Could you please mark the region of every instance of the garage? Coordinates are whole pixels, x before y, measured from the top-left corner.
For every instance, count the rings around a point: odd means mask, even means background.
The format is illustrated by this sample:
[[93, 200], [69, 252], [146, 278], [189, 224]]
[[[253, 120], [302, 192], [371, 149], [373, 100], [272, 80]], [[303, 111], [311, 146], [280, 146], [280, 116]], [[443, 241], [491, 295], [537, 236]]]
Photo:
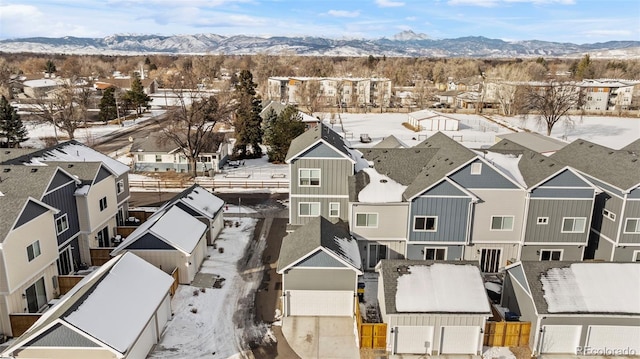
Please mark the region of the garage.
[[544, 325], [540, 348], [540, 352], [549, 354], [554, 353], [577, 354], [577, 349], [580, 345], [580, 338], [582, 329], [582, 325]]
[[640, 353], [640, 327], [636, 326], [589, 326], [587, 341], [586, 346], [595, 354], [601, 354], [608, 355], [610, 351], [622, 351]]
[[474, 326], [446, 326], [442, 328], [442, 333], [440, 351], [441, 354], [477, 354], [479, 349], [480, 331], [480, 327]]
[[354, 311], [353, 307], [354, 303], [354, 292], [350, 291], [324, 291], [304, 290], [286, 291], [286, 309], [289, 316], [353, 316]]
[[433, 349], [433, 342], [434, 326], [396, 326], [393, 331], [395, 338], [395, 343], [394, 354], [431, 354], [431, 350]]

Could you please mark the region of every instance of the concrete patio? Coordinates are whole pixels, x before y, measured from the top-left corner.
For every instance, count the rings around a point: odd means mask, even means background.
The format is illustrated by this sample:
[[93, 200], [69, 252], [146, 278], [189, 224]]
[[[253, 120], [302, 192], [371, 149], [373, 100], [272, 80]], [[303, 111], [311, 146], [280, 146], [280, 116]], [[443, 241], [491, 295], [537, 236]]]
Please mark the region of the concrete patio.
[[355, 359], [360, 357], [360, 353], [356, 343], [354, 322], [354, 318], [348, 317], [284, 317], [282, 324], [282, 331], [284, 336], [292, 349], [302, 358], [309, 359], [313, 358], [332, 359]]

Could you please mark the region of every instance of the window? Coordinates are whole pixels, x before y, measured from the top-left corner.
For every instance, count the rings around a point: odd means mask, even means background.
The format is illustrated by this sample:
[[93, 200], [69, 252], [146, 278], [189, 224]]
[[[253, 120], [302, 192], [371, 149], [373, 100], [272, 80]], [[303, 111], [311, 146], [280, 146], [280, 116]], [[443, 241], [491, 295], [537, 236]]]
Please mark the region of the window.
[[624, 233], [640, 233], [640, 218], [629, 218], [626, 220]]
[[603, 216], [613, 221], [615, 221], [616, 217], [616, 214], [606, 209], [603, 209]]
[[424, 259], [427, 260], [445, 260], [446, 258], [446, 248], [433, 248], [425, 247], [424, 252]]
[[633, 254], [633, 262], [640, 262], [640, 250], [635, 250]]
[[547, 217], [538, 217], [537, 220], [537, 224], [540, 225], [544, 225], [548, 224], [549, 218]]
[[61, 275], [67, 275], [73, 272], [74, 270], [72, 250], [71, 246], [69, 244], [64, 250], [60, 252], [59, 257], [57, 261], [58, 273]]
[[568, 217], [563, 219], [562, 233], [583, 233], [585, 229], [586, 218], [582, 217]]
[[107, 208], [107, 198], [106, 196], [102, 198], [101, 198], [99, 202], [99, 206], [101, 212], [102, 211]]
[[562, 250], [541, 250], [540, 253], [540, 260], [543, 261], [558, 261], [562, 260]]
[[319, 216], [320, 214], [320, 203], [318, 202], [302, 202], [300, 203], [299, 204], [299, 216], [302, 217], [308, 217]]
[[160, 155], [155, 155], [155, 162], [162, 162], [162, 156]]
[[414, 219], [414, 230], [417, 231], [436, 231], [437, 220], [437, 216], [415, 216]]
[[316, 187], [320, 186], [320, 177], [321, 173], [320, 169], [299, 169], [299, 186], [312, 186]]
[[66, 231], [69, 227], [67, 215], [66, 213], [56, 219], [56, 230], [57, 234], [60, 234]]
[[46, 290], [43, 276], [32, 285], [27, 288], [25, 292], [25, 296], [27, 301], [27, 308], [29, 313], [37, 313], [43, 306], [47, 304]]
[[120, 194], [124, 192], [124, 184], [123, 180], [119, 180], [116, 185], [117, 187], [117, 194]]
[[29, 262], [33, 260], [38, 257], [41, 253], [39, 242], [39, 240], [37, 240], [31, 244], [27, 247], [28, 260]]
[[330, 202], [329, 205], [329, 217], [339, 217], [340, 215], [340, 203], [338, 202]]
[[513, 226], [514, 216], [492, 216], [491, 219], [491, 230], [494, 231], [509, 231], [513, 230]]
[[378, 214], [376, 213], [357, 213], [356, 216], [356, 227], [377, 227], [378, 221]]
[[476, 162], [478, 163], [472, 163], [471, 166], [471, 175], [480, 175], [482, 170], [482, 163]]
[[137, 161], [139, 162], [143, 162], [144, 160], [144, 156], [143, 154], [139, 154], [135, 157], [137, 157]]

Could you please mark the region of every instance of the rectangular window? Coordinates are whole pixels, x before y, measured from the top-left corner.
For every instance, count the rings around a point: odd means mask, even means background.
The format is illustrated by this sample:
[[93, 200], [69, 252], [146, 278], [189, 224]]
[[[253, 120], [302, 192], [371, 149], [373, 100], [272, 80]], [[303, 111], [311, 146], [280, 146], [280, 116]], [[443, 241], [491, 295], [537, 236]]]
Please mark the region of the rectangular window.
[[562, 250], [541, 250], [540, 253], [540, 260], [543, 261], [558, 261], [562, 260]]
[[41, 308], [45, 306], [47, 302], [46, 290], [43, 276], [32, 285], [28, 287], [25, 291], [25, 295], [27, 302], [27, 308], [29, 313], [35, 313], [39, 312]]
[[625, 223], [625, 228], [624, 233], [629, 234], [636, 233], [640, 233], [640, 218], [628, 218]]
[[542, 225], [544, 225], [548, 224], [549, 218], [547, 217], [538, 217], [537, 220], [537, 224]]
[[299, 204], [299, 216], [302, 217], [310, 217], [319, 216], [320, 214], [320, 203], [318, 202], [302, 202], [300, 203]]
[[155, 155], [155, 162], [162, 162], [162, 155]]
[[509, 231], [513, 230], [513, 228], [514, 216], [492, 216], [491, 219], [491, 230], [494, 231]]
[[321, 173], [320, 169], [299, 169], [299, 186], [316, 187], [320, 186], [320, 179]]
[[29, 262], [33, 260], [38, 257], [41, 253], [40, 247], [39, 240], [37, 240], [31, 244], [27, 247], [28, 260]]
[[586, 218], [582, 217], [563, 217], [562, 233], [583, 233], [585, 229], [586, 222]]
[[340, 203], [338, 202], [330, 202], [329, 205], [329, 217], [339, 217], [340, 215]]
[[137, 161], [139, 162], [143, 162], [144, 160], [144, 156], [143, 154], [139, 154], [135, 157], [137, 157]]
[[616, 217], [616, 214], [606, 209], [603, 209], [603, 215], [604, 217], [609, 219], [613, 221], [615, 221]]
[[633, 254], [633, 262], [640, 262], [640, 250], [635, 250]]
[[378, 214], [376, 213], [357, 213], [356, 216], [356, 227], [377, 227], [378, 221]]
[[101, 198], [99, 202], [99, 206], [101, 212], [102, 211], [107, 208], [107, 198], [106, 196], [102, 198]]
[[471, 166], [471, 175], [480, 175], [482, 170], [482, 163], [478, 162], [476, 163], [472, 163]]
[[119, 180], [117, 183], [117, 194], [120, 194], [124, 192], [124, 184], [123, 180]]
[[446, 248], [441, 248], [425, 247], [424, 250], [424, 259], [427, 260], [445, 260], [446, 258]]
[[56, 231], [58, 235], [66, 231], [69, 227], [67, 215], [66, 213], [56, 219]]
[[433, 232], [436, 231], [437, 225], [437, 217], [435, 216], [415, 216], [414, 219], [414, 230], [417, 231], [429, 231]]

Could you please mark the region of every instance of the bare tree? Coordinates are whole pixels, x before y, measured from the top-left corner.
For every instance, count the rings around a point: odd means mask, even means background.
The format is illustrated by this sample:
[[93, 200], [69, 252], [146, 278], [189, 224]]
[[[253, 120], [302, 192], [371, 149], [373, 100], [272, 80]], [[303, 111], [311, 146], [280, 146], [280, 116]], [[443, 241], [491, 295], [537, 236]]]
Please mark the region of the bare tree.
[[35, 107], [37, 108], [36, 115], [41, 123], [47, 123], [53, 125], [57, 140], [57, 129], [65, 131], [70, 139], [74, 139], [75, 131], [84, 123], [82, 106], [79, 103], [75, 87], [66, 81], [59, 87], [49, 92], [49, 94], [40, 94], [35, 101]]
[[539, 85], [528, 85], [523, 88], [523, 113], [534, 114], [538, 122], [545, 125], [547, 134], [549, 136], [555, 124], [563, 120], [568, 124], [574, 124], [569, 113], [572, 109], [577, 109], [582, 106], [583, 98], [581, 91], [575, 84], [567, 82], [558, 82], [552, 81]]
[[320, 104], [320, 82], [316, 79], [312, 80], [307, 80], [301, 83], [298, 90], [296, 94], [297, 99], [296, 100], [300, 106], [304, 106], [304, 107], [310, 115], [319, 110]]

